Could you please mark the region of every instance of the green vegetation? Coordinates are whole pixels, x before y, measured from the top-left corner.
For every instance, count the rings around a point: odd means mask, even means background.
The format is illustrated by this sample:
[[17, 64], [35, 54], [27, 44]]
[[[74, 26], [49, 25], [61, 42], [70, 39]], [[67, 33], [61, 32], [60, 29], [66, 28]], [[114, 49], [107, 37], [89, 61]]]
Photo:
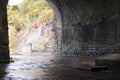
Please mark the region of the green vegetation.
[[[32, 21], [34, 18], [38, 17], [40, 12], [42, 11], [49, 8], [49, 7], [47, 3], [45, 0], [24, 0], [24, 2], [22, 4], [18, 5], [18, 8], [19, 8], [19, 14], [20, 14], [24, 16], [25, 15], [29, 19]], [[25, 15], [26, 14], [26, 15]]]
[[[10, 50], [14, 48], [15, 48], [16, 44], [15, 46], [15, 38], [18, 33], [22, 30], [25, 30], [27, 27], [30, 31], [32, 27], [33, 29], [33, 24], [37, 23], [36, 24], [38, 25], [43, 22], [49, 19], [53, 14], [53, 12], [46, 1], [47, 0], [24, 0], [21, 4], [17, 5], [11, 6], [8, 5], [8, 16], [9, 32], [9, 37], [10, 45], [9, 43], [10, 49]], [[38, 43], [42, 44], [45, 42], [38, 41]]]
[[38, 40], [35, 42], [39, 45], [37, 46], [42, 46], [47, 44], [48, 43], [44, 40]]
[[8, 6], [8, 15], [9, 25], [17, 27], [17, 28], [20, 27], [20, 28], [24, 26], [26, 23], [34, 21], [34, 19], [35, 19], [40, 16], [40, 13], [45, 10], [51, 10], [46, 1], [44, 0], [24, 0], [21, 4], [13, 6]]

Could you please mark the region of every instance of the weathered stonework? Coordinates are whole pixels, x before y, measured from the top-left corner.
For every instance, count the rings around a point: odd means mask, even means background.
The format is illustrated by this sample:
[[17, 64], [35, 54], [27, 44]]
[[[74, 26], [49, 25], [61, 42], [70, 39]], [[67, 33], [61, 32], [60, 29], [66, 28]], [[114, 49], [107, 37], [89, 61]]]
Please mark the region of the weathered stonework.
[[7, 1], [9, 0], [0, 0], [0, 61], [9, 61], [10, 57], [9, 59], [9, 47], [8, 34], [8, 29], [7, 16]]
[[120, 14], [120, 1], [118, 0], [48, 0], [48, 1], [55, 12], [55, 17], [57, 22], [56, 26], [60, 28], [62, 37], [58, 37], [61, 41], [60, 40], [61, 46], [61, 51], [62, 53], [80, 55], [84, 55], [89, 56], [106, 54], [117, 53], [119, 47], [120, 37], [120, 28], [119, 24]]
[[[117, 53], [120, 49], [119, 50], [120, 36], [120, 1], [118, 0], [47, 0], [53, 9], [55, 14], [55, 19], [54, 23], [53, 30], [55, 30], [56, 39], [55, 43], [56, 43], [57, 51], [61, 53], [72, 54], [78, 55], [82, 55], [89, 56], [106, 54]], [[8, 0], [0, 0], [0, 57], [1, 55], [0, 60], [4, 60], [5, 59], [9, 60], [9, 50], [8, 43], [9, 45], [8, 36], [7, 17], [7, 8], [6, 4]]]

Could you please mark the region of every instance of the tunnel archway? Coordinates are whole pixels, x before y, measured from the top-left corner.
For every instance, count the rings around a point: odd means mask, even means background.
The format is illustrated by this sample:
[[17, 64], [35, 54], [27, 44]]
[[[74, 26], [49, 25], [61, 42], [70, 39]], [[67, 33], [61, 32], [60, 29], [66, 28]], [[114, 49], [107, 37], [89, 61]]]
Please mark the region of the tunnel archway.
[[93, 0], [88, 1], [86, 0], [73, 0], [75, 1], [70, 0], [64, 1], [66, 0], [47, 0], [51, 5], [56, 14], [57, 22], [61, 27], [61, 48], [61, 53], [69, 55], [69, 54], [72, 55], [90, 56], [101, 55], [117, 53], [119, 52], [120, 33], [119, 19], [119, 14], [120, 16], [118, 5], [119, 7], [120, 2], [118, 0], [112, 1], [114, 0], [105, 0], [107, 1], [101, 0], [97, 0], [99, 1]]
[[[60, 34], [58, 36], [58, 44], [60, 52], [61, 53], [72, 54], [89, 56], [107, 54], [113, 53], [117, 53], [119, 51], [120, 35], [120, 25], [119, 27], [120, 11], [119, 7], [120, 1], [118, 0], [105, 0], [107, 1], [101, 0], [88, 0], [90, 1], [84, 0], [61, 0], [47, 0], [53, 9], [55, 13], [55, 20], [54, 25], [57, 26], [58, 29]], [[4, 30], [6, 30], [5, 33], [4, 39], [0, 44], [6, 46], [5, 50], [1, 50], [1, 55], [5, 56], [0, 58], [2, 61], [4, 57], [5, 58], [9, 59], [8, 39], [7, 33], [7, 24], [6, 7], [6, 3], [3, 3], [8, 0], [1, 0], [0, 2], [1, 6], [1, 10], [0, 12], [1, 18], [0, 22], [1, 22], [0, 26], [6, 26]], [[2, 16], [3, 14], [4, 16], [4, 17]], [[1, 36], [3, 36], [2, 33]], [[5, 44], [2, 43], [5, 42]], [[2, 9], [3, 7], [3, 11]]]

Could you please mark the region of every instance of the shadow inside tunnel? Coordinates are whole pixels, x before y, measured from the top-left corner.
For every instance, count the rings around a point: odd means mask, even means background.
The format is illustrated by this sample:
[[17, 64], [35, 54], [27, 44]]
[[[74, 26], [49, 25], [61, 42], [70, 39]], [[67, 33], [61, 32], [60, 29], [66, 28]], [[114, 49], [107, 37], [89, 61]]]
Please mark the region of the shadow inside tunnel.
[[10, 64], [6, 63], [0, 63], [0, 80], [4, 80], [5, 76], [9, 73], [8, 70], [8, 65]]

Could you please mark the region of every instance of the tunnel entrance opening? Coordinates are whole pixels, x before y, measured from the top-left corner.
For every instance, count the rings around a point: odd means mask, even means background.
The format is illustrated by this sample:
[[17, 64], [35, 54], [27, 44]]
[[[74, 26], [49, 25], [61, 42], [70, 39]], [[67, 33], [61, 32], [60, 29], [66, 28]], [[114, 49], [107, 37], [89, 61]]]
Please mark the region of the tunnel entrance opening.
[[[83, 0], [79, 1], [70, 1], [68, 2], [73, 4], [66, 4], [69, 3], [66, 1], [60, 1], [60, 2], [56, 0], [55, 1], [49, 0], [47, 0], [49, 4], [50, 4], [54, 11], [54, 20], [52, 25], [53, 25], [52, 29], [51, 29], [54, 34], [54, 42], [53, 40], [55, 47], [53, 48], [57, 48], [56, 51], [57, 51], [64, 55], [71, 56], [75, 55], [82, 56], [96, 56], [109, 54], [113, 53], [117, 53], [119, 40], [119, 12], [117, 8], [116, 2], [112, 1], [106, 1], [103, 5], [103, 2], [105, 1], [101, 0], [98, 2], [94, 1], [96, 2], [93, 3], [90, 1], [87, 2]], [[29, 41], [27, 40], [29, 44], [28, 45], [30, 50], [33, 49], [33, 45], [29, 39]], [[40, 40], [35, 42], [41, 45], [47, 43], [43, 40]], [[37, 27], [37, 23], [35, 20], [35, 24], [33, 24], [35, 30]], [[26, 16], [28, 21], [30, 16]], [[79, 3], [84, 4], [86, 4], [80, 6]], [[17, 28], [18, 32], [20, 29], [21, 28]], [[110, 3], [113, 6], [109, 6]], [[49, 35], [49, 30], [47, 30], [48, 33]], [[26, 48], [23, 48], [23, 52], [24, 50]]]
[[54, 27], [53, 26], [54, 13], [53, 11], [47, 2], [48, 1], [42, 0], [33, 1], [35, 0], [28, 1], [30, 0], [24, 0], [22, 3], [18, 4], [9, 4], [8, 7], [8, 17], [9, 35], [9, 42], [10, 54], [17, 54], [28, 55], [28, 54], [44, 52], [49, 51], [54, 51], [57, 47], [57, 33]]
[[[52, 27], [52, 31], [53, 31], [55, 35], [54, 38], [56, 38], [55, 43], [58, 50], [62, 51], [62, 55], [66, 55], [64, 56], [55, 56], [57, 55], [47, 56], [36, 55], [33, 58], [34, 54], [27, 57], [25, 53], [25, 56], [14, 58], [17, 60], [13, 63], [10, 63], [9, 67], [10, 73], [8, 72], [4, 72], [8, 74], [8, 76], [2, 76], [6, 78], [3, 80], [16, 80], [20, 79], [25, 80], [39, 80], [43, 79], [60, 80], [58, 79], [64, 80], [68, 79], [69, 80], [73, 79], [77, 80], [82, 79], [86, 79], [86, 80], [90, 78], [93, 80], [105, 79], [103, 80], [115, 79], [119, 80], [120, 78], [118, 72], [120, 71], [119, 68], [116, 71], [112, 70], [106, 70], [107, 67], [104, 65], [106, 64], [109, 68], [112, 65], [119, 66], [119, 62], [111, 62], [111, 57], [116, 56], [112, 59], [120, 58], [117, 56], [119, 55], [109, 55], [111, 54], [117, 53], [117, 50], [120, 50], [119, 47], [119, 30], [119, 26], [120, 8], [119, 10], [120, 1], [118, 0], [86, 0], [48, 0], [50, 4], [51, 4], [55, 11], [55, 15], [53, 15], [57, 17], [54, 18], [55, 22], [55, 26]], [[0, 60], [6, 59], [9, 60], [8, 41], [7, 30], [7, 20], [6, 11], [6, 7], [4, 3], [3, 2], [8, 0], [0, 0], [0, 4], [2, 5], [0, 8], [0, 30], [1, 36], [0, 34], [1, 39], [0, 46], [1, 48], [0, 53], [1, 55]], [[33, 39], [37, 34], [31, 38], [31, 36], [29, 41], [29, 37], [22, 42], [30, 42], [23, 48], [23, 52], [27, 47], [30, 51], [36, 52], [33, 48], [33, 43], [31, 43], [31, 39]], [[105, 64], [103, 58], [104, 59], [106, 57], [102, 57], [102, 62], [100, 57], [96, 60], [98, 67], [93, 67], [96, 66], [95, 61], [95, 59], [90, 59], [97, 56], [102, 55], [107, 55], [105, 54], [109, 54], [107, 61], [105, 60]], [[35, 24], [31, 25], [34, 26], [33, 29], [29, 35], [34, 35], [31, 33], [36, 33], [38, 28], [39, 28], [37, 23], [36, 21], [35, 20]], [[103, 72], [94, 72], [96, 73], [91, 72], [91, 70], [96, 71], [96, 69], [99, 70], [99, 68], [104, 68], [106, 69], [101, 71]], [[43, 41], [35, 41], [41, 45], [46, 43], [45, 42], [45, 41], [41, 40]], [[27, 19], [27, 20], [31, 22], [31, 18], [29, 19], [30, 16], [24, 16], [28, 18]], [[21, 28], [14, 28], [18, 30], [16, 31], [21, 31], [21, 29], [25, 29], [20, 27]], [[50, 35], [49, 30], [45, 30], [44, 34], [45, 33], [49, 33]], [[19, 20], [23, 17], [19, 16]], [[15, 5], [14, 9], [18, 8]], [[23, 18], [21, 21], [25, 21]], [[27, 29], [31, 31], [31, 28]], [[20, 41], [17, 43], [21, 43], [22, 41]], [[76, 56], [80, 56], [81, 57], [76, 57]], [[115, 63], [116, 64], [111, 64], [111, 63]], [[29, 2], [31, 1], [33, 0], [29, 0]], [[45, 37], [47, 36], [49, 35], [45, 35]], [[26, 9], [26, 6], [25, 8], [22, 9]], [[16, 18], [15, 23], [17, 20]], [[103, 65], [102, 67], [100, 66]], [[103, 73], [105, 74], [100, 74]]]

